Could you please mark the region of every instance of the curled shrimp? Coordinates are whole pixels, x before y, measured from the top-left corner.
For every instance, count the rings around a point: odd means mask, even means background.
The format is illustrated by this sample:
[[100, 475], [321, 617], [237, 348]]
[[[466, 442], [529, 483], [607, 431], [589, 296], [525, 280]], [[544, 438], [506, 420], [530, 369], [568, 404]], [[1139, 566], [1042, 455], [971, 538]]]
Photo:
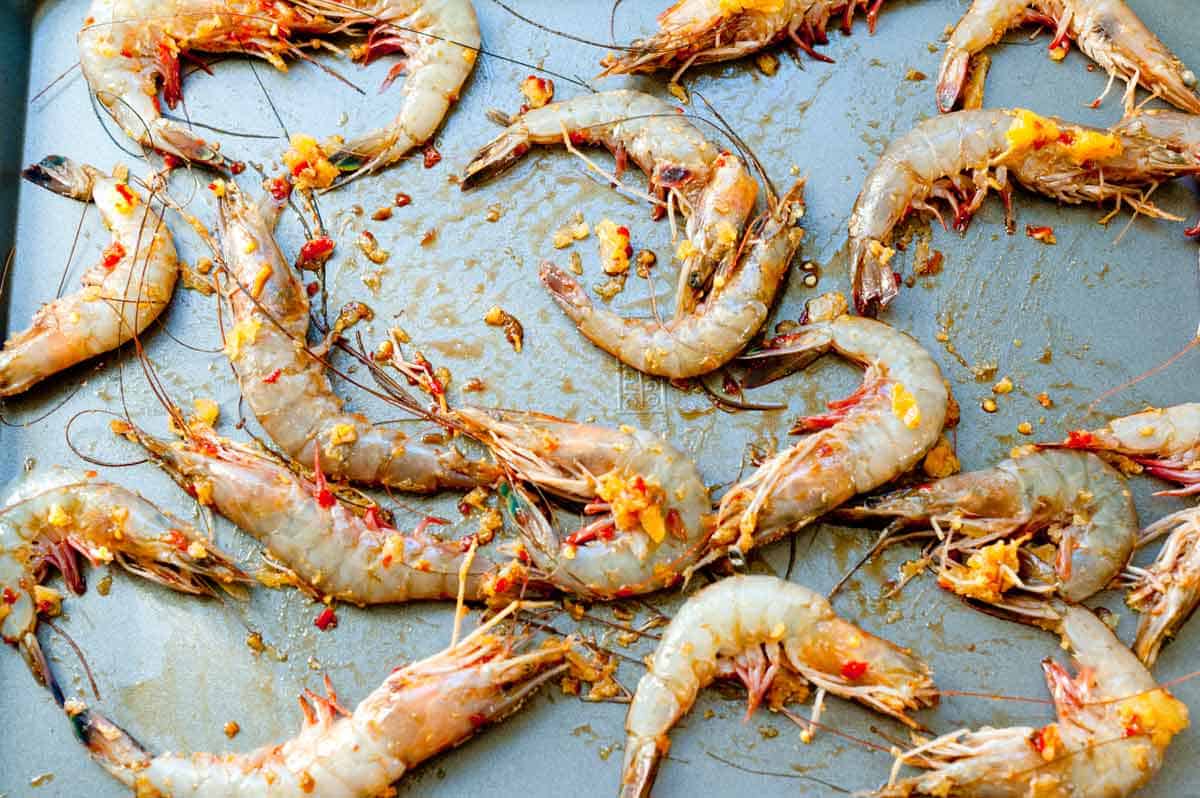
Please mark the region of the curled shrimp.
[[[193, 53], [244, 54], [263, 59], [283, 70], [289, 58], [307, 58], [303, 48], [321, 45], [317, 38], [341, 34], [367, 35], [366, 42], [351, 51], [363, 63], [397, 51], [405, 52], [407, 73], [400, 113], [384, 128], [348, 142], [328, 146], [335, 175], [372, 172], [395, 161], [432, 137], [474, 66], [480, 42], [478, 24], [470, 0], [287, 0], [280, 2], [236, 0], [93, 0], [86, 23], [78, 36], [81, 68], [92, 92], [128, 136], [144, 146], [198, 164], [219, 167], [228, 165], [218, 144], [197, 136], [185, 125], [163, 115], [158, 100], [160, 83], [166, 104], [173, 109], [182, 99], [181, 61]], [[406, 66], [394, 68], [388, 82]]]
[[92, 565], [115, 562], [132, 573], [183, 593], [212, 596], [218, 588], [231, 590], [248, 579], [227, 556], [188, 525], [165, 514], [142, 497], [118, 485], [57, 468], [28, 478], [8, 497], [0, 511], [0, 638], [20, 649], [34, 676], [55, 691], [58, 702], [63, 700], [35, 635], [40, 615], [58, 612], [59, 592], [41, 585], [51, 564], [61, 573], [68, 588], [80, 596], [86, 587], [77, 555], [82, 555]]
[[281, 253], [272, 232], [278, 214], [250, 203], [233, 182], [224, 182], [219, 203], [222, 258], [232, 282], [228, 297], [235, 324], [226, 334], [226, 350], [237, 376], [242, 394], [267, 434], [291, 459], [308, 464], [318, 457], [326, 476], [413, 492], [431, 492], [446, 488], [463, 489], [495, 480], [499, 473], [487, 464], [470, 461], [455, 450], [442, 450], [413, 439], [400, 430], [373, 424], [361, 415], [347, 412], [333, 391], [323, 359], [306, 346], [310, 302], [298, 274]]
[[179, 271], [175, 246], [158, 210], [124, 179], [107, 176], [91, 166], [77, 164], [60, 156], [50, 156], [23, 171], [24, 178], [65, 196], [95, 204], [112, 237], [99, 262], [86, 271], [82, 279], [83, 289], [45, 304], [37, 312], [30, 327], [9, 337], [0, 353], [0, 397], [18, 394], [53, 374], [121, 346], [146, 329], [164, 310], [172, 295]]
[[[657, 590], [677, 582], [702, 556], [711, 530], [709, 493], [694, 463], [681, 451], [655, 434], [625, 426], [618, 429], [582, 424], [536, 413], [487, 410], [465, 407], [450, 411], [454, 426], [482, 441], [513, 477], [509, 486], [501, 488], [502, 504], [521, 533], [529, 557], [542, 578], [559, 589], [591, 599], [613, 599]], [[586, 519], [582, 526], [568, 535], [559, 534], [553, 508], [539, 498], [542, 491], [580, 506]]]
[[[848, 399], [830, 403], [830, 413], [798, 420], [792, 432], [805, 434], [798, 442], [768, 458], [754, 473], [731, 488], [721, 500], [711, 549], [714, 553], [734, 546], [743, 553], [794, 532], [853, 497], [876, 488], [912, 468], [939, 439], [947, 411], [948, 393], [939, 367], [927, 351], [908, 335], [873, 319], [845, 315], [845, 298], [833, 293], [808, 303], [808, 323], [743, 358], [744, 362], [765, 370], [775, 361], [788, 360], [793, 370], [831, 351], [866, 367], [863, 383]], [[783, 372], [768, 370], [771, 379]]]
[[930, 772], [898, 781], [894, 778], [875, 794], [880, 798], [907, 798], [918, 795], [951, 798], [1028, 798], [1033, 795], [1054, 798], [1124, 798], [1148, 782], [1162, 766], [1169, 743], [1176, 734], [1188, 726], [1188, 708], [1155, 681], [1151, 674], [1098, 617], [1085, 607], [1063, 606], [1048, 626], [1060, 635], [1075, 657], [1079, 672], [1073, 679], [1064, 667], [1048, 657], [1042, 664], [1058, 720], [1038, 729], [1025, 726], [956, 731], [925, 743], [901, 756], [898, 761], [926, 769]]
[[558, 640], [532, 648], [529, 638], [497, 629], [521, 604], [513, 603], [461, 640], [438, 654], [395, 670], [351, 712], [343, 707], [326, 676], [326, 697], [308, 690], [298, 699], [305, 718], [300, 732], [289, 740], [242, 754], [153, 754], [104, 716], [89, 708], [71, 718], [78, 735], [99, 764], [138, 795], [181, 798], [218, 795], [227, 798], [282, 798], [308, 794], [331, 798], [367, 798], [388, 793], [392, 785], [420, 762], [467, 741], [482, 729], [511, 715], [541, 686], [564, 671], [563, 659], [571, 642]]
[[1112, 419], [1104, 428], [1088, 431], [1071, 431], [1066, 440], [1057, 446], [1119, 455], [1131, 459], [1149, 474], [1181, 485], [1180, 489], [1160, 492], [1166, 495], [1192, 495], [1200, 493], [1200, 403], [1186, 403], [1164, 408], [1153, 408], [1131, 415]]
[[676, 301], [676, 317], [692, 312], [716, 271], [728, 275], [739, 249], [740, 232], [755, 204], [759, 187], [740, 158], [719, 150], [674, 105], [638, 91], [619, 90], [581, 96], [527, 111], [477, 154], [464, 170], [462, 189], [467, 190], [505, 170], [531, 150], [533, 144], [599, 145], [607, 148], [615, 155], [617, 178], [631, 161], [648, 176], [651, 191], [673, 211], [676, 204], [686, 218], [685, 243], [681, 243], [682, 262]]
[[1052, 27], [1055, 35], [1049, 48], [1056, 57], [1064, 55], [1071, 39], [1075, 39], [1081, 51], [1107, 71], [1110, 85], [1117, 77], [1127, 82], [1126, 109], [1133, 110], [1133, 88], [1139, 83], [1151, 93], [1192, 114], [1200, 113], [1200, 96], [1196, 94], [1197, 78], [1145, 25], [1123, 0], [975, 0], [950, 34], [937, 83], [937, 106], [943, 112], [952, 111], [962, 95], [972, 56], [1001, 39], [1010, 28], [1025, 24], [1037, 24]]
[[483, 578], [495, 568], [485, 551], [473, 552], [469, 542], [439, 539], [426, 530], [430, 523], [445, 523], [431, 518], [404, 533], [391, 524], [377, 506], [360, 496], [353, 502], [330, 489], [318, 468], [311, 477], [258, 449], [217, 436], [211, 429], [192, 422], [179, 442], [168, 442], [153, 437], [130, 424], [120, 424], [118, 430], [142, 446], [179, 485], [202, 504], [210, 506], [265, 546], [270, 557], [288, 580], [311, 594], [361, 605], [452, 598], [461, 593], [467, 601], [484, 597]]
[[1200, 603], [1200, 507], [1191, 507], [1164, 517], [1144, 530], [1143, 541], [1165, 534], [1167, 538], [1153, 563], [1144, 568], [1130, 566], [1127, 570], [1134, 578], [1127, 596], [1127, 603], [1141, 614], [1133, 648], [1136, 655], [1148, 668], [1153, 666], [1166, 639], [1175, 635]]
[[659, 31], [649, 38], [637, 40], [620, 54], [611, 54], [602, 60], [603, 75], [647, 73], [668, 69], [675, 70], [671, 80], [676, 81], [690, 66], [736, 59], [782, 41], [789, 41], [815, 59], [828, 62], [834, 60], [814, 50], [814, 46], [827, 43], [826, 28], [831, 18], [841, 17], [841, 30], [849, 34], [855, 12], [866, 11], [870, 31], [874, 34], [878, 13], [884, 0], [753, 0], [731, 3], [720, 0], [679, 0], [658, 16]]
[[620, 795], [630, 798], [649, 795], [660, 763], [670, 746], [668, 731], [691, 708], [699, 691], [720, 675], [735, 675], [748, 686], [751, 713], [776, 682], [790, 676], [834, 695], [853, 700], [915, 727], [908, 713], [936, 703], [938, 695], [928, 666], [913, 654], [867, 632], [839, 617], [824, 598], [805, 587], [767, 575], [728, 577], [694, 594], [678, 611], [667, 628], [637, 688], [627, 716], [625, 754]]
[[1167, 179], [1200, 172], [1200, 123], [1195, 116], [1173, 112], [1145, 112], [1124, 120], [1108, 131], [1072, 124], [1021, 109], [992, 109], [956, 112], [926, 120], [890, 144], [866, 178], [848, 223], [854, 304], [861, 314], [874, 314], [898, 295], [899, 279], [890, 264], [897, 252], [887, 244], [893, 229], [908, 213], [928, 211], [945, 223], [932, 200], [944, 200], [953, 212], [952, 226], [963, 230], [993, 188], [1000, 192], [1005, 204], [1008, 229], [1012, 230], [1010, 177], [1031, 191], [1071, 204], [1112, 200], [1152, 217], [1176, 219], [1144, 199], [1146, 190]]
[[864, 506], [845, 509], [838, 514], [851, 520], [891, 519], [896, 527], [932, 524], [939, 537], [938, 584], [958, 594], [1022, 614], [1028, 604], [1009, 600], [1006, 595], [1012, 588], [1046, 598], [1054, 594], [1076, 603], [1107, 587], [1119, 575], [1131, 556], [1140, 531], [1131, 495], [1120, 474], [1091, 453], [1057, 450], [1035, 451], [979, 471], [959, 474], [914, 488], [900, 490], [869, 500]]

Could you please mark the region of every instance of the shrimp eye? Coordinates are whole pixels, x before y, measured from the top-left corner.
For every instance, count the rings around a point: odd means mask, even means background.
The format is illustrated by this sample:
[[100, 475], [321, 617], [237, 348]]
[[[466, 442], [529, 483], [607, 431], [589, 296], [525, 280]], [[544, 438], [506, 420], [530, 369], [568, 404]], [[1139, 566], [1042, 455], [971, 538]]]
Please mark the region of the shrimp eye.
[[1180, 77], [1185, 86], [1191, 88], [1195, 88], [1198, 82], [1196, 74], [1192, 70], [1188, 69], [1183, 71]]
[[662, 169], [659, 175], [659, 181], [661, 185], [669, 187], [677, 186], [687, 180], [690, 176], [690, 170], [685, 167], [679, 166], [667, 166]]

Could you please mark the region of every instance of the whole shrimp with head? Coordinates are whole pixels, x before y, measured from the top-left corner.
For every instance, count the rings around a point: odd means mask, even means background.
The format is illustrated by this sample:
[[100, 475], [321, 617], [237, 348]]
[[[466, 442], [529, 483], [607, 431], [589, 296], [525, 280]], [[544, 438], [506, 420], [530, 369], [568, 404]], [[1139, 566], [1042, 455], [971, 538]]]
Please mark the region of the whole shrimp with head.
[[237, 375], [243, 396], [267, 434], [286, 455], [307, 465], [318, 461], [324, 473], [333, 478], [413, 492], [431, 492], [445, 488], [464, 489], [496, 479], [498, 471], [486, 464], [471, 461], [454, 450], [440, 450], [391, 427], [375, 425], [361, 415], [347, 412], [333, 390], [326, 372], [326, 360], [307, 346], [310, 302], [299, 276], [282, 254], [272, 234], [278, 207], [252, 205], [234, 183], [221, 181], [218, 185], [222, 259], [232, 283], [228, 294], [234, 325], [225, 335], [226, 351]]
[[[931, 526], [938, 539], [936, 558], [939, 585], [960, 595], [1012, 611], [1017, 616], [1036, 621], [1045, 602], [1027, 601], [1030, 595], [1048, 600], [1055, 595], [1077, 603], [1106, 588], [1119, 576], [1131, 556], [1140, 531], [1130, 491], [1116, 471], [1090, 452], [1034, 451], [979, 471], [959, 474], [910, 489], [899, 490], [867, 501], [863, 506], [839, 510], [839, 517], [853, 521], [890, 520], [889, 531], [912, 526]], [[1015, 590], [1027, 595], [1016, 598], [1009, 593]]]
[[116, 563], [130, 572], [183, 593], [212, 596], [218, 588], [231, 590], [248, 579], [229, 557], [185, 523], [166, 515], [140, 496], [118, 485], [56, 468], [25, 478], [0, 507], [0, 635], [7, 644], [18, 646], [35, 677], [53, 690], [57, 701], [64, 700], [38, 643], [36, 632], [40, 616], [57, 614], [62, 603], [59, 591], [41, 584], [51, 564], [61, 573], [69, 589], [81, 596], [86, 586], [79, 562], [80, 554], [92, 565]]
[[953, 213], [952, 226], [964, 230], [992, 188], [998, 190], [1006, 206], [1008, 230], [1013, 231], [1010, 178], [1030, 190], [1064, 203], [1079, 204], [1113, 200], [1118, 210], [1123, 204], [1150, 217], [1179, 220], [1146, 200], [1146, 193], [1159, 183], [1180, 176], [1200, 173], [1200, 116], [1164, 111], [1144, 112], [1124, 119], [1107, 131], [1069, 123], [1021, 109], [992, 109], [955, 112], [923, 121], [911, 131], [891, 142], [867, 177], [856, 200], [848, 226], [854, 303], [860, 313], [874, 315], [898, 295], [899, 279], [892, 265], [897, 250], [888, 245], [893, 229], [911, 212], [929, 212], [946, 224], [933, 200], [943, 200]]
[[1164, 495], [1200, 495], [1200, 403], [1186, 403], [1163, 408], [1152, 408], [1127, 416], [1112, 419], [1105, 427], [1089, 431], [1081, 430], [1070, 431], [1066, 440], [1053, 446], [1097, 452], [1103, 456], [1113, 455], [1130, 460], [1150, 475], [1181, 485], [1178, 489], [1159, 492]]
[[939, 73], [937, 87], [937, 106], [943, 112], [952, 111], [963, 94], [972, 57], [997, 42], [1013, 27], [1028, 24], [1050, 27], [1055, 33], [1050, 48], [1051, 56], [1057, 60], [1065, 56], [1071, 40], [1075, 39], [1081, 51], [1108, 72], [1110, 89], [1114, 79], [1120, 78], [1128, 84], [1125, 97], [1127, 113], [1133, 110], [1134, 88], [1139, 83], [1154, 96], [1159, 96], [1182, 110], [1193, 114], [1200, 113], [1200, 95], [1196, 94], [1197, 76], [1151, 32], [1123, 0], [974, 0], [949, 37]]
[[319, 38], [334, 35], [366, 35], [366, 41], [351, 51], [363, 63], [397, 51], [406, 53], [405, 65], [393, 69], [389, 79], [407, 69], [400, 112], [386, 127], [348, 142], [333, 141], [301, 170], [312, 185], [325, 188], [352, 171], [370, 172], [394, 162], [432, 137], [473, 68], [480, 41], [478, 25], [470, 0], [287, 0], [265, 3], [254, 0], [94, 0], [78, 38], [81, 68], [92, 92], [129, 137], [146, 147], [198, 164], [219, 168], [228, 165], [218, 143], [200, 138], [184, 124], [163, 116], [158, 99], [160, 86], [168, 107], [173, 108], [182, 100], [181, 62], [194, 53], [243, 54], [260, 58], [283, 70], [288, 58], [308, 58], [303, 49], [320, 45]]
[[[449, 411], [446, 422], [483, 442], [510, 474], [510, 484], [501, 488], [501, 502], [519, 530], [539, 579], [569, 593], [592, 599], [620, 598], [665, 588], [682, 579], [703, 555], [711, 529], [711, 500], [696, 466], [685, 454], [656, 434], [626, 426], [615, 429], [570, 421], [536, 413], [463, 407]], [[544, 492], [581, 508], [585, 520], [570, 534], [559, 533], [559, 515], [540, 495]]]
[[846, 300], [839, 294], [828, 294], [808, 303], [805, 322], [797, 331], [772, 340], [763, 349], [749, 353], [741, 359], [753, 369], [746, 384], [751, 387], [805, 365], [829, 351], [867, 367], [863, 382], [850, 398], [829, 403], [829, 413], [797, 420], [792, 432], [804, 434], [798, 442], [766, 459], [749, 477], [730, 488], [721, 501], [710, 551], [714, 556], [735, 547], [743, 553], [798, 530], [858, 494], [874, 489], [914, 467], [939, 438], [948, 407], [948, 392], [939, 367], [927, 351], [906, 334], [875, 320], [846, 315]]
[[352, 711], [343, 708], [326, 677], [327, 697], [308, 690], [299, 699], [305, 717], [300, 733], [285, 742], [240, 754], [153, 754], [101, 714], [89, 709], [71, 718], [79, 736], [99, 764], [138, 795], [177, 798], [220, 796], [227, 798], [290, 798], [304, 794], [331, 798], [367, 798], [392, 793], [392, 785], [420, 762], [467, 741], [487, 726], [510, 716], [541, 686], [564, 671], [563, 658], [571, 642], [558, 639], [534, 648], [527, 637], [502, 632], [501, 624], [521, 606], [515, 602], [466, 637], [436, 655], [396, 669]]
[[670, 746], [669, 730], [691, 708], [700, 690], [721, 675], [742, 680], [750, 691], [748, 716], [764, 698], [774, 707], [806, 693], [809, 682], [822, 691], [857, 702], [916, 727], [908, 713], [936, 703], [938, 696], [929, 667], [913, 654], [867, 632], [839, 617], [824, 598], [805, 587], [770, 576], [736, 576], [721, 580], [693, 595], [675, 614], [638, 685], [626, 719], [625, 757], [619, 794], [625, 798], [649, 796], [659, 767]]
[[671, 79], [675, 82], [690, 66], [736, 59], [780, 42], [791, 42], [816, 60], [830, 62], [834, 60], [814, 50], [814, 46], [827, 43], [826, 30], [829, 21], [840, 17], [842, 31], [849, 35], [855, 12], [865, 10], [870, 31], [874, 33], [878, 13], [885, 0], [713, 0], [679, 0], [658, 16], [659, 31], [649, 38], [636, 40], [619, 54], [611, 54], [602, 59], [603, 75], [647, 73], [670, 69], [675, 70]]
[[203, 419], [185, 420], [175, 410], [174, 427], [183, 433], [177, 442], [158, 439], [129, 423], [119, 422], [114, 429], [140, 445], [186, 492], [221, 514], [265, 546], [269, 562], [282, 574], [281, 582], [293, 584], [312, 595], [363, 605], [461, 597], [471, 601], [491, 595], [484, 587], [499, 569], [486, 550], [474, 551], [469, 541], [438, 538], [428, 528], [447, 521], [427, 516], [410, 532], [401, 531], [379, 506], [363, 495], [329, 488], [319, 468], [310, 473], [256, 448], [218, 436]]
[[909, 798], [916, 795], [943, 798], [1099, 798], [1125, 798], [1149, 782], [1162, 766], [1172, 738], [1188, 726], [1188, 708], [1163, 687], [1100, 619], [1085, 607], [1061, 605], [1046, 625], [1060, 635], [1078, 663], [1078, 673], [1073, 679], [1064, 667], [1047, 657], [1042, 663], [1058, 720], [1038, 728], [1024, 726], [957, 731], [925, 743], [902, 755], [898, 762], [926, 769], [928, 773], [900, 780], [893, 779], [875, 795], [879, 798]]
[[685, 233], [679, 248], [681, 263], [676, 300], [676, 317], [692, 312], [708, 287], [714, 272], [730, 269], [730, 261], [736, 257], [742, 228], [755, 206], [759, 188], [742, 159], [724, 151], [708, 140], [678, 107], [641, 92], [621, 90], [581, 96], [527, 111], [477, 154], [464, 171], [463, 189], [470, 189], [506, 170], [530, 151], [533, 145], [564, 145], [573, 151], [576, 145], [604, 146], [616, 156], [616, 175], [619, 179], [630, 161], [647, 174], [651, 194], [657, 198], [656, 213], [665, 208], [673, 220], [676, 208], [685, 216]]
[[31, 327], [9, 337], [0, 353], [0, 397], [19, 394], [53, 374], [121, 346], [143, 332], [167, 307], [179, 272], [174, 242], [159, 212], [123, 177], [109, 176], [88, 165], [77, 164], [60, 156], [51, 156], [21, 173], [27, 180], [73, 199], [95, 203], [112, 236], [99, 261], [82, 276], [83, 289], [45, 304], [35, 313]]

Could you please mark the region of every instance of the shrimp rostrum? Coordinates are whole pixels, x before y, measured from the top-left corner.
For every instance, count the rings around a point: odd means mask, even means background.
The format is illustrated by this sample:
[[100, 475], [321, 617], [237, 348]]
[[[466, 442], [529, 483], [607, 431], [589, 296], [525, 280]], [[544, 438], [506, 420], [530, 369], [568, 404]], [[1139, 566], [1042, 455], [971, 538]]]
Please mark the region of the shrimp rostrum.
[[803, 435], [798, 442], [769, 457], [748, 477], [732, 487], [721, 500], [710, 550], [713, 555], [735, 548], [744, 553], [795, 532], [859, 493], [873, 490], [912, 468], [939, 439], [947, 411], [948, 393], [940, 369], [928, 352], [910, 336], [878, 321], [845, 314], [846, 300], [839, 294], [829, 294], [808, 303], [806, 324], [742, 358], [751, 368], [750, 387], [765, 379], [774, 379], [831, 351], [866, 368], [862, 385], [849, 398], [829, 403], [830, 412], [798, 420], [792, 431]]
[[1047, 26], [1055, 32], [1049, 49], [1055, 58], [1064, 56], [1071, 40], [1075, 40], [1081, 50], [1109, 73], [1109, 88], [1117, 77], [1127, 82], [1126, 108], [1132, 111], [1134, 86], [1140, 83], [1149, 92], [1192, 114], [1200, 113], [1200, 96], [1196, 94], [1197, 76], [1151, 32], [1123, 0], [975, 0], [950, 34], [937, 82], [937, 106], [943, 112], [952, 111], [962, 96], [972, 57], [1001, 39], [1010, 28], [1026, 24]]
[[1188, 708], [1165, 688], [1160, 687], [1146, 668], [1089, 609], [1075, 606], [1059, 606], [1057, 619], [1046, 624], [1060, 635], [1078, 663], [1078, 673], [1073, 679], [1065, 668], [1050, 658], [1042, 662], [1058, 720], [1038, 728], [1024, 726], [953, 732], [923, 744], [902, 755], [898, 761], [928, 770], [925, 774], [890, 782], [875, 794], [880, 798], [908, 798], [912, 796], [936, 796], [940, 798], [1098, 798], [1124, 798], [1149, 782], [1162, 765], [1171, 739], [1188, 726]]
[[1159, 492], [1165, 495], [1192, 495], [1200, 493], [1200, 403], [1186, 403], [1163, 408], [1153, 408], [1131, 415], [1112, 419], [1105, 427], [1089, 431], [1073, 429], [1064, 442], [1052, 446], [1093, 451], [1105, 456], [1112, 455], [1131, 460], [1148, 474], [1181, 485], [1178, 489]]
[[62, 594], [42, 583], [51, 565], [57, 568], [71, 592], [82, 596], [85, 586], [79, 555], [93, 565], [116, 563], [129, 572], [183, 593], [212, 596], [218, 588], [232, 590], [248, 578], [227, 556], [188, 525], [165, 514], [137, 494], [115, 484], [56, 468], [25, 479], [0, 508], [0, 637], [20, 649], [34, 675], [53, 690], [59, 703], [63, 699], [36, 638], [39, 616], [57, 614]]
[[[669, 749], [669, 731], [691, 708], [700, 690], [722, 675], [742, 679], [750, 692], [750, 712], [765, 698], [771, 703], [803, 693], [808, 682], [827, 693], [857, 702], [915, 727], [910, 712], [936, 703], [938, 695], [928, 666], [913, 654], [867, 632], [838, 616], [824, 598], [805, 587], [770, 576], [735, 576], [721, 580], [690, 597], [670, 622], [641, 680], [627, 714], [625, 754], [620, 795], [629, 798], [649, 796], [659, 765]], [[784, 694], [774, 695], [778, 686]]]
[[536, 144], [601, 145], [615, 153], [618, 173], [631, 161], [648, 175], [651, 190], [672, 214], [677, 206], [687, 218], [685, 235], [678, 252], [682, 260], [674, 318], [663, 322], [634, 321], [597, 307], [574, 278], [551, 264], [543, 264], [539, 276], [555, 300], [590, 341], [632, 367], [649, 374], [681, 379], [709, 372], [728, 362], [760, 329], [804, 233], [797, 225], [803, 215], [802, 182], [781, 199], [771, 198], [770, 207], [742, 234], [742, 228], [755, 206], [758, 186], [741, 159], [714, 146], [674, 106], [638, 91], [615, 91], [583, 96], [526, 112], [481, 151], [464, 170], [464, 190], [509, 167]]
[[779, 42], [790, 42], [815, 59], [828, 62], [832, 59], [816, 51], [813, 46], [827, 43], [826, 29], [830, 20], [840, 18], [841, 30], [849, 34], [856, 11], [866, 11], [870, 31], [874, 33], [878, 13], [884, 0], [751, 0], [731, 3], [726, 0], [679, 0], [658, 16], [659, 30], [653, 36], [635, 41], [619, 54], [611, 54], [603, 59], [604, 75], [646, 73], [670, 69], [675, 70], [671, 80], [677, 80], [690, 66], [736, 59]]
[[396, 669], [352, 711], [342, 707], [326, 676], [326, 697], [307, 689], [299, 700], [305, 719], [299, 734], [284, 742], [242, 754], [178, 753], [153, 754], [104, 716], [89, 708], [71, 718], [78, 735], [100, 765], [139, 796], [251, 798], [289, 798], [303, 794], [329, 798], [370, 798], [387, 793], [393, 783], [422, 761], [467, 741], [487, 726], [510, 716], [541, 686], [564, 671], [563, 659], [570, 641], [554, 640], [535, 648], [528, 637], [503, 630], [502, 623], [521, 605], [515, 602], [459, 642], [424, 660]]
[[230, 280], [227, 294], [234, 324], [225, 332], [226, 352], [235, 371], [242, 395], [271, 440], [288, 456], [307, 465], [316, 461], [329, 477], [423, 494], [447, 488], [464, 489], [494, 480], [499, 473], [487, 464], [471, 461], [453, 449], [441, 450], [409, 436], [400, 429], [374, 424], [360, 414], [348, 412], [334, 392], [327, 373], [327, 359], [307, 343], [310, 303], [300, 276], [280, 250], [273, 233], [279, 207], [253, 204], [234, 183], [220, 182], [219, 225], [223, 265]]
[[1006, 205], [1008, 230], [1012, 231], [1010, 178], [1031, 191], [1069, 204], [1098, 203], [1110, 200], [1156, 218], [1177, 219], [1146, 200], [1146, 193], [1161, 181], [1200, 172], [1200, 117], [1171, 111], [1149, 111], [1130, 116], [1106, 130], [1068, 123], [1023, 109], [990, 109], [957, 112], [926, 120], [890, 144], [866, 178], [848, 225], [854, 303], [859, 312], [872, 315], [892, 301], [898, 293], [899, 279], [891, 264], [897, 251], [888, 245], [893, 229], [911, 212], [929, 212], [946, 223], [933, 201], [943, 200], [953, 213], [951, 224], [958, 230], [964, 230], [992, 188], [998, 190]]
[[[892, 492], [839, 512], [839, 516], [852, 521], [891, 520], [890, 531], [913, 526], [932, 526], [937, 539], [935, 558], [939, 585], [962, 596], [1012, 611], [1017, 616], [1036, 621], [1045, 602], [1027, 601], [1029, 595], [1049, 600], [1055, 595], [1076, 603], [1106, 588], [1124, 570], [1140, 533], [1131, 494], [1119, 473], [1091, 453], [1057, 450], [1031, 452], [980, 471], [959, 474], [917, 487]], [[1028, 594], [1010, 601], [1009, 590]]]
[[162, 114], [158, 91], [171, 109], [182, 100], [181, 63], [195, 53], [242, 54], [260, 58], [283, 70], [289, 58], [309, 58], [304, 49], [322, 45], [321, 38], [342, 34], [367, 37], [350, 51], [363, 63], [403, 50], [407, 61], [393, 70], [388, 82], [407, 68], [400, 113], [384, 128], [348, 142], [335, 141], [328, 149], [331, 161], [322, 161], [322, 187], [351, 172], [371, 172], [395, 161], [432, 137], [474, 66], [481, 36], [470, 0], [282, 0], [278, 2], [236, 0], [93, 0], [85, 24], [78, 37], [81, 69], [93, 94], [130, 138], [147, 147], [193, 163], [215, 167], [228, 165], [218, 143], [199, 138], [189, 127]]
[[[703, 555], [711, 529], [711, 498], [694, 462], [672, 444], [650, 432], [626, 426], [617, 429], [578, 423], [536, 413], [462, 408], [450, 411], [450, 423], [485, 443], [510, 474], [510, 484], [501, 488], [502, 505], [519, 532], [540, 579], [566, 592], [593, 599], [619, 598], [661, 589], [680, 581]], [[561, 499], [582, 510], [585, 521], [567, 535], [559, 532], [563, 517], [545, 497]]]
[[159, 211], [123, 178], [111, 177], [90, 166], [78, 164], [60, 156], [50, 156], [23, 171], [26, 180], [73, 199], [94, 203], [113, 237], [98, 261], [82, 276], [83, 289], [42, 305], [29, 328], [11, 336], [0, 353], [0, 397], [18, 394], [55, 373], [121, 346], [143, 332], [167, 307], [179, 273], [175, 246]]

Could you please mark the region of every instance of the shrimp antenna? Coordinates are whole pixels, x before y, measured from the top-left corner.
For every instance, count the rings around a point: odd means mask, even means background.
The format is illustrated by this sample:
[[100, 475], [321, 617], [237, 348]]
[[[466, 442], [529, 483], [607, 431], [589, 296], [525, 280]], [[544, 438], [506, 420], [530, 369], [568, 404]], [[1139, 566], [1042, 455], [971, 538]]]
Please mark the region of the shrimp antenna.
[[18, 422], [11, 420], [0, 411], [0, 424], [7, 427], [14, 428], [21, 428], [30, 426], [41, 422], [53, 415], [70, 401], [79, 391], [86, 382], [81, 380], [69, 393], [56, 404], [40, 416], [30, 420]]
[[76, 456], [89, 464], [107, 468], [120, 468], [134, 466], [148, 462], [150, 458], [143, 458], [133, 461], [115, 463], [104, 461], [82, 452], [77, 446], [71, 437], [73, 426], [80, 418], [86, 415], [97, 414], [108, 415], [120, 420], [129, 420], [122, 415], [105, 409], [96, 408], [81, 410], [72, 415], [68, 421], [64, 432], [67, 445]]
[[56, 298], [61, 298], [70, 269], [72, 262], [74, 258], [81, 234], [83, 224], [86, 218], [87, 212], [91, 202], [83, 203], [83, 208], [73, 236], [72, 242], [67, 259], [64, 265], [59, 284], [56, 293]]
[[62, 629], [47, 617], [43, 617], [39, 620], [45, 624], [64, 639], [72, 649], [79, 660], [83, 668], [93, 694], [97, 701], [101, 700], [100, 693], [92, 671], [81, 649], [71, 637]]
[[[500, 0], [491, 0], [497, 5], [513, 17], [541, 31], [582, 44], [603, 49], [616, 49], [630, 51], [638, 49], [632, 46], [619, 44], [611, 42], [600, 42], [555, 29], [521, 14], [513, 8]], [[610, 35], [615, 15], [616, 5], [614, 5], [610, 21]]]
[[779, 778], [795, 779], [815, 782], [840, 794], [849, 795], [854, 795], [854, 792], [829, 782], [804, 773], [774, 771], [752, 768], [722, 757], [714, 752], [706, 750], [706, 755], [722, 764], [748, 774]]
[[610, 40], [614, 41], [616, 40], [615, 31], [615, 22], [618, 8], [622, 4], [623, 0], [614, 0], [610, 10], [610, 23], [609, 28], [610, 36]]
[[52, 88], [64, 79], [74, 70], [82, 65], [77, 61], [53, 79], [30, 99], [30, 104], [35, 103]]
[[744, 152], [759, 173], [761, 178], [769, 190], [770, 204], [773, 208], [779, 197], [778, 191], [768, 174], [761, 161], [750, 146], [740, 136], [710, 102], [698, 91], [691, 92], [699, 97], [706, 107], [716, 118], [720, 124], [720, 129], [733, 140], [740, 150]]
[[182, 118], [171, 114], [163, 113], [162, 118], [172, 121], [179, 122], [184, 122], [191, 126], [200, 128], [225, 135], [246, 139], [263, 140], [276, 140], [281, 137], [275, 135], [255, 133], [248, 133], [221, 127], [188, 118]]
[[1158, 374], [1172, 366], [1200, 344], [1200, 333], [1180, 350], [1163, 362], [1144, 372], [1102, 393], [1087, 406], [1088, 414], [1095, 412], [1098, 405], [1109, 398], [1126, 390], [1141, 382]]

